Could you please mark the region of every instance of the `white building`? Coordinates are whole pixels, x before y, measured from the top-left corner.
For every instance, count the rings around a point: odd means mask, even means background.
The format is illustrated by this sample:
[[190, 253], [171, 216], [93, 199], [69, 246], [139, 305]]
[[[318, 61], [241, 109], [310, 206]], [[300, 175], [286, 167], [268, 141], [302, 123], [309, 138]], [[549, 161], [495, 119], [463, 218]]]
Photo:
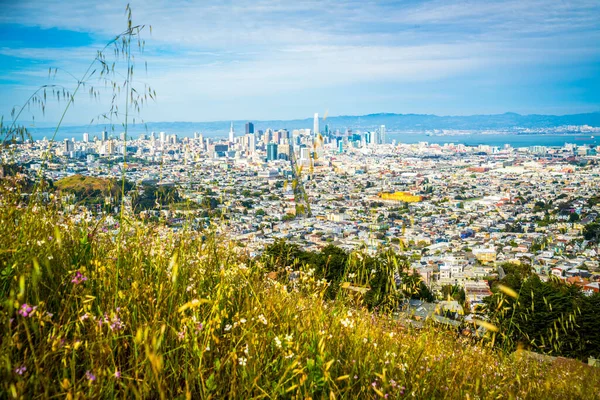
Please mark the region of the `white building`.
[[232, 145], [235, 141], [235, 136], [233, 122], [231, 122], [229, 134], [229, 141]]

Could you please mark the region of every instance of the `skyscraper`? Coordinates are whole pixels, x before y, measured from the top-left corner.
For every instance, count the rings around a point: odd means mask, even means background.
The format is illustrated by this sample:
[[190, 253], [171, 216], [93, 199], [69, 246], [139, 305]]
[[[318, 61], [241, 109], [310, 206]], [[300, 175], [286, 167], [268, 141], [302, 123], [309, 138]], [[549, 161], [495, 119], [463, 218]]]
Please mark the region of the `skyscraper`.
[[254, 134], [247, 134], [242, 137], [242, 149], [246, 151], [249, 154], [253, 154], [256, 150], [256, 138]]
[[254, 124], [251, 122], [247, 122], [245, 126], [245, 133], [248, 134], [253, 134], [254, 132]]
[[268, 143], [266, 148], [267, 156], [267, 161], [270, 161], [277, 160], [278, 152], [278, 145], [275, 143]]
[[319, 116], [317, 112], [316, 114], [315, 112], [314, 117], [313, 134], [316, 135], [319, 133]]
[[386, 142], [386, 129], [385, 125], [381, 125], [380, 127], [379, 134], [379, 139], [377, 143], [378, 144], [385, 144]]
[[108, 140], [108, 133], [106, 131], [102, 131], [101, 136], [101, 140], [104, 141]]
[[74, 151], [74, 142], [68, 139], [64, 139], [64, 152], [68, 153], [69, 152]]
[[231, 122], [229, 134], [229, 141], [232, 145], [233, 144], [235, 140], [235, 136], [234, 131], [233, 122]]
[[265, 144], [270, 142], [272, 140], [273, 134], [273, 130], [270, 128], [268, 128], [265, 132], [263, 137], [263, 141]]
[[83, 133], [83, 142], [87, 143], [88, 141], [89, 143], [89, 133]]

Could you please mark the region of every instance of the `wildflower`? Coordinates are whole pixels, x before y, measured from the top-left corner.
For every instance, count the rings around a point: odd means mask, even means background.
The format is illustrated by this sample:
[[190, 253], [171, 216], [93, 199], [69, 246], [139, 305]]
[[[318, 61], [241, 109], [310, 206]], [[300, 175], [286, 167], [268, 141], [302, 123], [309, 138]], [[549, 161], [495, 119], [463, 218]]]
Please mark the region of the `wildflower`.
[[50, 254], [47, 258], [49, 259], [47, 260], [53, 260], [53, 256], [51, 255]]
[[247, 362], [247, 359], [245, 357], [242, 357], [238, 358], [238, 364], [241, 366], [246, 366]]
[[226, 332], [230, 331], [232, 327], [230, 324], [227, 324], [224, 329]]
[[354, 323], [353, 320], [349, 319], [350, 318], [346, 318], [342, 320], [341, 319], [341, 323], [344, 327], [348, 328], [352, 328], [354, 327]]
[[239, 321], [243, 324], [247, 323], [246, 322], [246, 319], [244, 318], [243, 318]]
[[205, 351], [210, 351], [210, 345], [207, 345], [205, 349]]
[[246, 344], [244, 349], [244, 353], [247, 355], [245, 356], [249, 356], [249, 348], [248, 344]]
[[87, 319], [89, 318], [89, 314], [87, 312], [85, 313], [79, 318], [81, 322], [82, 322]]
[[390, 382], [391, 385], [394, 389], [397, 385], [397, 382], [395, 380], [391, 379]]
[[281, 348], [282, 347], [282, 343], [280, 339], [279, 339], [277, 335], [274, 339], [275, 343], [278, 348]]
[[358, 377], [357, 375], [354, 375], [354, 378], [355, 380], [359, 378]]
[[81, 273], [82, 272], [77, 271], [71, 281], [72, 284], [78, 285], [88, 280], [88, 278]]
[[185, 330], [181, 330], [183, 331], [178, 332], [177, 337], [179, 341], [182, 341], [185, 337]]
[[121, 378], [121, 374], [119, 370], [115, 370], [114, 375], [113, 375], [116, 379], [120, 379]]
[[26, 317], [30, 317], [37, 308], [37, 306], [33, 307], [32, 307], [26, 303], [25, 303], [23, 304], [22, 304], [18, 312], [21, 316]]
[[195, 326], [196, 333], [199, 333], [203, 328], [203, 324], [202, 322], [198, 322], [197, 324], [196, 322], [196, 328]]
[[110, 329], [113, 331], [118, 331], [124, 329], [125, 325], [120, 319], [117, 315], [115, 315], [110, 322]]
[[285, 336], [285, 340], [289, 345], [293, 340], [293, 334], [290, 334]]
[[261, 314], [258, 317], [259, 321], [265, 325], [267, 325], [268, 324], [267, 319], [263, 316], [265, 315]]
[[15, 373], [17, 373], [19, 375], [24, 375], [22, 374], [26, 371], [26, 367], [23, 365], [15, 369]]
[[88, 381], [93, 382], [96, 380], [96, 376], [90, 371], [88, 371], [90, 370], [86, 371], [85, 375], [88, 380]]

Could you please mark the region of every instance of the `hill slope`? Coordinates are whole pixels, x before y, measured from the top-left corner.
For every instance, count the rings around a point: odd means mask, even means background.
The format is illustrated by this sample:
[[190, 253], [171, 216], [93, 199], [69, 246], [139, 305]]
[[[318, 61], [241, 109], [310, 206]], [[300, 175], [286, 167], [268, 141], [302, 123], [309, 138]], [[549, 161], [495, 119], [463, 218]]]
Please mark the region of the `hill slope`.
[[404, 327], [387, 314], [370, 314], [357, 299], [342, 297], [334, 301], [323, 300], [327, 282], [316, 280], [311, 271], [300, 268], [291, 282], [288, 271], [270, 274], [227, 243], [226, 238], [186, 231], [174, 234], [157, 225], [145, 225], [133, 219], [122, 221], [120, 231], [103, 222], [74, 222], [51, 205], [16, 208], [20, 197], [12, 191], [1, 189], [0, 225], [4, 228], [0, 237], [0, 389], [4, 397], [49, 397], [54, 396], [108, 398], [118, 397], [185, 398], [404, 398], [599, 398], [600, 371], [576, 362], [551, 364], [503, 353], [477, 341], [457, 337], [455, 333], [431, 325], [419, 331]]

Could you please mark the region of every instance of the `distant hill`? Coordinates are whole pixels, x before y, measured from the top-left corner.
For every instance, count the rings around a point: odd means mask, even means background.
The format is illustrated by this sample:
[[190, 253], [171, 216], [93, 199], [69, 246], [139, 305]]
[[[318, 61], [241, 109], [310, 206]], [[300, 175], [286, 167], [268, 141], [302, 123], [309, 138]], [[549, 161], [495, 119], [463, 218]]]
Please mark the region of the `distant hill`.
[[[328, 117], [325, 122], [321, 119], [322, 130], [327, 123], [333, 129], [372, 130], [383, 124], [390, 131], [424, 131], [436, 129], [479, 130], [509, 130], [515, 128], [540, 129], [569, 125], [585, 125], [600, 127], [600, 112], [591, 113], [564, 115], [522, 115], [515, 113], [509, 113], [489, 115], [455, 116], [442, 116], [423, 114], [404, 114], [382, 113], [359, 116], [338, 116]], [[201, 132], [207, 136], [224, 135], [229, 131], [231, 121], [215, 121], [211, 122], [150, 122], [145, 125], [141, 124], [130, 126], [130, 134], [135, 136], [145, 132], [160, 132], [175, 133], [181, 136], [190, 136], [195, 132]], [[278, 129], [283, 128], [289, 129], [312, 128], [313, 118], [286, 120], [253, 121], [256, 130], [264, 130], [268, 128]], [[75, 136], [80, 141], [82, 132], [88, 132], [93, 137], [104, 129], [111, 130], [102, 125], [64, 127], [60, 129], [58, 140]], [[52, 138], [53, 128], [31, 128], [31, 133], [36, 140], [45, 137]], [[243, 134], [246, 121], [234, 121], [234, 128], [237, 134]], [[117, 137], [121, 131], [121, 126], [116, 126], [113, 136]]]
[[[61, 179], [54, 182], [54, 187], [63, 193], [67, 193], [75, 195], [76, 199], [84, 203], [104, 203], [105, 196], [109, 196], [116, 199], [120, 199], [121, 189], [121, 182], [116, 179], [101, 178], [90, 176], [85, 176], [80, 174], [76, 174]], [[126, 191], [131, 190], [131, 184], [126, 181]]]

